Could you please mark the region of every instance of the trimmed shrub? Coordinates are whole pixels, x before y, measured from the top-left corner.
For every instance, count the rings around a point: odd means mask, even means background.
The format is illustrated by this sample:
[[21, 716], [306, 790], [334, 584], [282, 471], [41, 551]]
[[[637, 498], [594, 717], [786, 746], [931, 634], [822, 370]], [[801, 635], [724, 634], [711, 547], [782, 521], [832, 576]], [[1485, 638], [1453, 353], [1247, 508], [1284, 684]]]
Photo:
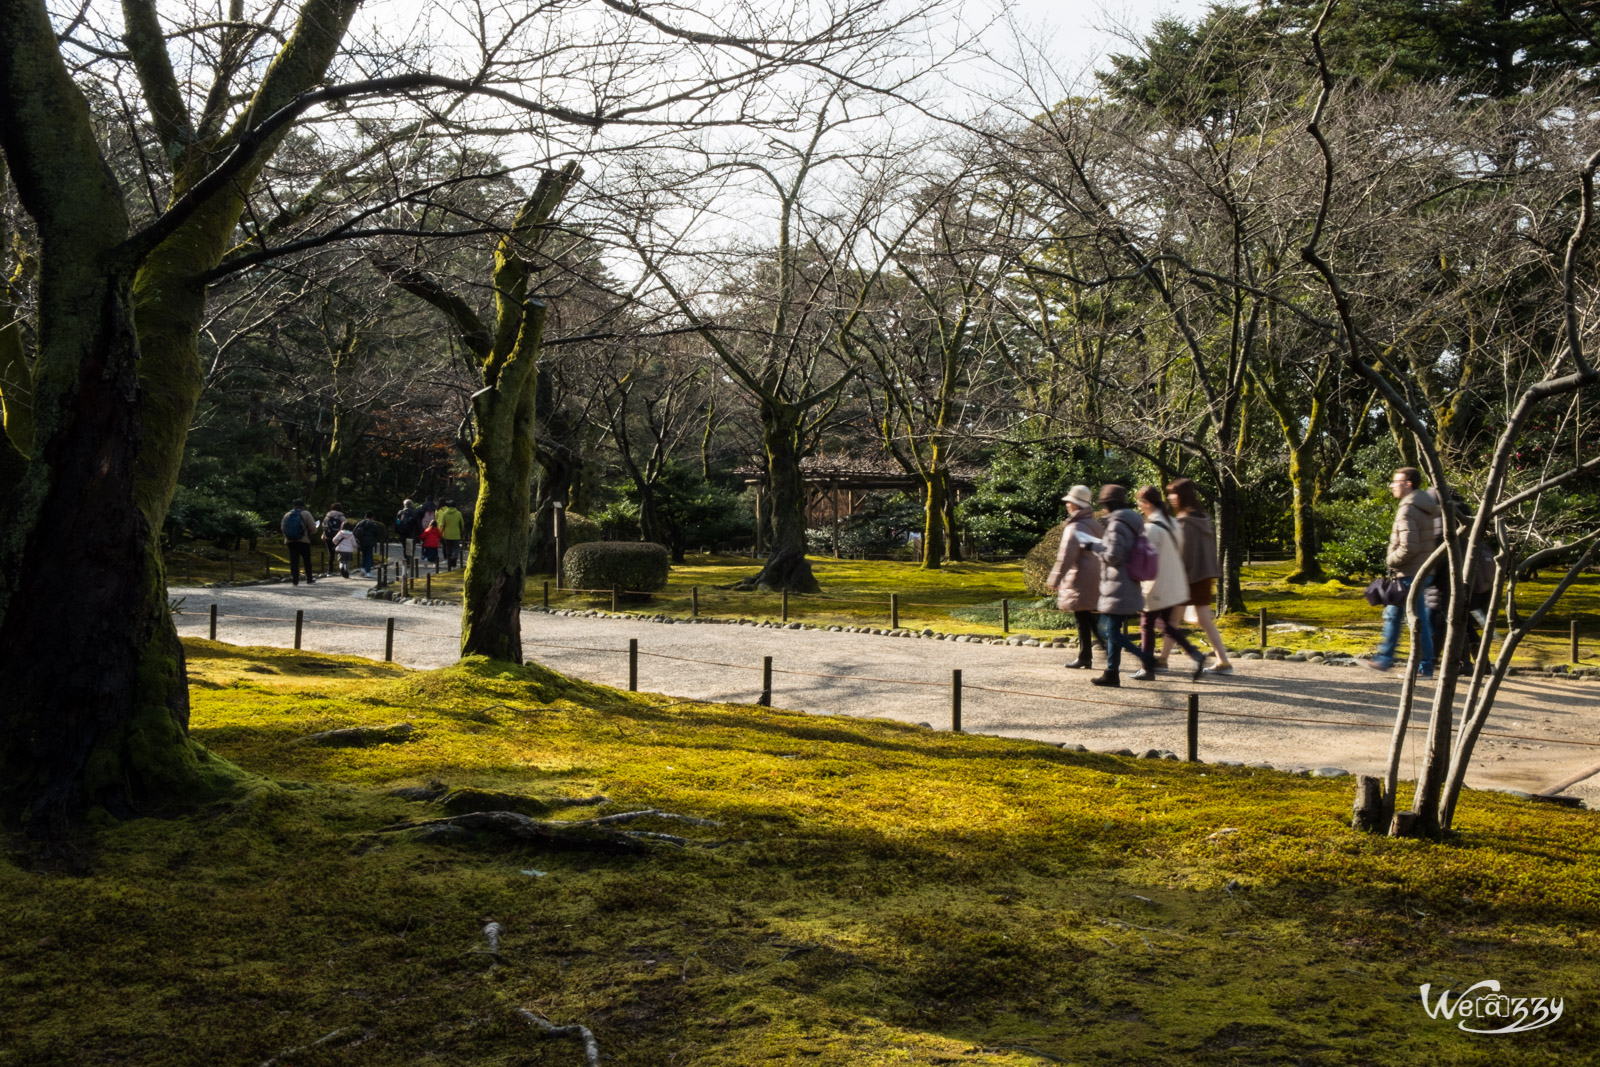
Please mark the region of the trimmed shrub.
[[1363, 500], [1329, 501], [1318, 508], [1318, 516], [1322, 523], [1324, 534], [1319, 554], [1324, 569], [1331, 575], [1358, 581], [1387, 573], [1387, 551], [1390, 532], [1397, 505], [1393, 498], [1374, 497]]
[[666, 587], [670, 563], [668, 550], [664, 546], [643, 542], [591, 542], [574, 546], [565, 552], [563, 563], [564, 582], [569, 588], [580, 589], [608, 590], [614, 586], [620, 590], [649, 593]]
[[1043, 597], [1050, 592], [1045, 584], [1054, 565], [1065, 526], [1064, 521], [1050, 529], [1028, 552], [1022, 562], [1022, 572], [1026, 588], [1030, 595]]

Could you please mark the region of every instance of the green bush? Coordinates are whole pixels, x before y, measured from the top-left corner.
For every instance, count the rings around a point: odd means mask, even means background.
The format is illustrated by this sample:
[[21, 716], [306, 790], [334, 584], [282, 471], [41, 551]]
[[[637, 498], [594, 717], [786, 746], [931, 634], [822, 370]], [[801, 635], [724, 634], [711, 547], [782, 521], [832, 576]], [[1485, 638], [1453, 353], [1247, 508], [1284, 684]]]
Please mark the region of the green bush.
[[1085, 484], [1094, 493], [1103, 483], [1112, 482], [1132, 487], [1154, 480], [1143, 463], [1125, 459], [1080, 444], [1063, 447], [1032, 442], [1003, 449], [990, 458], [986, 471], [978, 480], [974, 492], [959, 505], [960, 521], [989, 551], [1023, 554], [1063, 518], [1062, 495], [1074, 484]]
[[164, 521], [164, 533], [169, 544], [174, 545], [185, 539], [211, 542], [220, 548], [233, 549], [243, 540], [254, 549], [266, 523], [261, 515], [229, 500], [204, 491], [195, 491], [179, 485]]
[[1317, 510], [1325, 533], [1320, 550], [1320, 560], [1327, 573], [1341, 578], [1360, 579], [1381, 576], [1387, 572], [1386, 555], [1396, 504], [1394, 500], [1386, 498], [1329, 501]]
[[1030, 595], [1043, 597], [1050, 592], [1045, 583], [1055, 563], [1065, 525], [1061, 523], [1049, 530], [1027, 553], [1023, 560], [1022, 571], [1026, 588]]
[[564, 553], [563, 566], [564, 584], [573, 589], [606, 590], [615, 587], [624, 591], [650, 593], [666, 587], [670, 563], [668, 550], [662, 545], [640, 542], [591, 542], [577, 545]]

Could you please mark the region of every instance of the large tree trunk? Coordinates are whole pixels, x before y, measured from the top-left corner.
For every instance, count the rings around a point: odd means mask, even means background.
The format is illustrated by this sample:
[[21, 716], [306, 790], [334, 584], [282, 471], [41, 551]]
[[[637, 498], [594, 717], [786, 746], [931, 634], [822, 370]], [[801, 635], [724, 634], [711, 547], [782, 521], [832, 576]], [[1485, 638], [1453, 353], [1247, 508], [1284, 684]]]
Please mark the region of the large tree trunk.
[[1324, 577], [1318, 556], [1313, 503], [1315, 492], [1315, 443], [1309, 441], [1289, 450], [1289, 474], [1293, 495], [1292, 510], [1294, 526], [1295, 568], [1286, 581], [1293, 583], [1321, 581]]
[[473, 527], [473, 543], [464, 578], [461, 655], [480, 655], [521, 664], [522, 658], [520, 627], [521, 601], [528, 552], [529, 516], [534, 461], [536, 360], [545, 317], [544, 305], [528, 300], [516, 356], [506, 364], [494, 386], [475, 396], [476, 430], [472, 448], [481, 480]]
[[1242, 590], [1241, 573], [1244, 560], [1244, 545], [1241, 538], [1242, 529], [1239, 516], [1242, 506], [1241, 491], [1225, 471], [1218, 493], [1216, 515], [1216, 525], [1219, 543], [1219, 558], [1221, 573], [1218, 584], [1218, 597], [1217, 614], [1242, 613], [1248, 610]]
[[951, 486], [949, 470], [945, 470], [942, 474], [945, 483], [944, 498], [945, 503], [944, 512], [947, 558], [952, 562], [960, 562], [964, 561], [956, 509], [956, 495]]
[[[241, 774], [190, 741], [183, 652], [167, 609], [158, 531], [136, 499], [134, 474], [142, 437], [138, 391], [139, 352], [126, 283], [112, 276], [65, 278], [47, 267], [40, 309], [54, 312], [65, 299], [80, 315], [75, 379], [59, 391], [40, 389], [39, 444], [13, 511], [16, 535], [5, 547], [10, 558], [0, 630], [0, 671], [7, 709], [0, 727], [0, 817], [45, 834], [57, 832], [87, 807], [98, 805], [123, 816], [172, 800], [201, 795]], [[73, 550], [68, 558], [61, 550], [62, 531], [70, 531]]]
[[770, 503], [769, 551], [766, 563], [757, 575], [738, 584], [741, 588], [815, 593], [820, 590], [806, 555], [805, 492], [802, 472], [799, 465], [800, 427], [804, 410], [792, 405], [763, 400], [760, 405], [764, 449], [767, 463], [768, 485], [767, 499]]

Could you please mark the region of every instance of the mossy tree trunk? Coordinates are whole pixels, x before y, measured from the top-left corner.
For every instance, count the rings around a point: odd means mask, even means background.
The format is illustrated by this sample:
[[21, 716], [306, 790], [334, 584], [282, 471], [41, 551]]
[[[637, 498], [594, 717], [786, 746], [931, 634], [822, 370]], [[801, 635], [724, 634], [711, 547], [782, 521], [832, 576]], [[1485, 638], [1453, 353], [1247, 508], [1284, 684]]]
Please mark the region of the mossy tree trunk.
[[806, 490], [799, 462], [804, 411], [795, 405], [762, 400], [759, 410], [768, 483], [766, 497], [770, 510], [767, 530], [768, 554], [761, 572], [741, 585], [764, 590], [789, 590], [795, 592], [816, 592], [820, 589], [806, 555]]
[[547, 306], [529, 293], [532, 263], [548, 235], [550, 218], [582, 174], [573, 162], [559, 171], [546, 170], [496, 250], [494, 271], [495, 321], [491, 330], [464, 299], [431, 276], [392, 261], [377, 264], [395, 284], [432, 305], [447, 317], [472, 359], [483, 386], [474, 395], [471, 453], [479, 476], [479, 492], [473, 522], [473, 544], [465, 571], [461, 655], [478, 655], [521, 664], [521, 600], [528, 557], [538, 406], [538, 360], [542, 343]]
[[1324, 393], [1333, 360], [1332, 355], [1324, 355], [1319, 362], [1317, 372], [1309, 391], [1309, 411], [1302, 417], [1302, 405], [1295, 403], [1282, 383], [1271, 379], [1272, 368], [1254, 374], [1255, 383], [1277, 419], [1286, 447], [1291, 488], [1295, 567], [1286, 580], [1296, 584], [1323, 580], [1324, 575], [1318, 556], [1314, 509], [1319, 469], [1317, 450], [1325, 420], [1326, 408]]
[[[202, 383], [197, 340], [205, 303], [204, 275], [222, 260], [243, 210], [244, 195], [289, 128], [257, 126], [323, 78], [357, 0], [311, 0], [237, 123], [191, 122], [166, 52], [163, 30], [150, 0], [124, 0], [125, 41], [150, 110], [151, 128], [174, 167], [169, 211], [143, 231], [131, 233], [126, 204], [100, 150], [90, 110], [62, 60], [46, 7], [38, 0], [0, 0], [0, 98], [8, 112], [2, 135], [7, 166], [40, 243], [37, 346], [27, 380], [11, 387], [18, 399], [31, 393], [32, 445], [22, 449], [7, 430], [0, 490], [13, 505], [0, 538], [0, 680], [7, 697], [0, 715], [0, 816], [49, 833], [96, 804], [121, 812], [211, 791], [239, 774], [190, 741], [184, 657], [168, 610], [158, 535], [176, 483], [186, 433]], [[228, 158], [229, 181], [212, 174]]]

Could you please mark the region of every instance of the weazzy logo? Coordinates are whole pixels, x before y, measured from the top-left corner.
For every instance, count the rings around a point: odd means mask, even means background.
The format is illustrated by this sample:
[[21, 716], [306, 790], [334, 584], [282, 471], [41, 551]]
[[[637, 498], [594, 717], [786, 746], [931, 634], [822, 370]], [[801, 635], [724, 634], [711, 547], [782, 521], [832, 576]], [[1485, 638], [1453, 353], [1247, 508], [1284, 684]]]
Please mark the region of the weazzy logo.
[[1550, 1025], [1561, 1018], [1564, 1005], [1563, 998], [1531, 997], [1512, 997], [1501, 993], [1501, 983], [1492, 979], [1478, 982], [1452, 999], [1453, 990], [1442, 990], [1430, 1004], [1431, 984], [1422, 984], [1420, 990], [1423, 1006], [1431, 1018], [1456, 1019], [1460, 1030], [1480, 1034], [1508, 1034], [1530, 1031]]

